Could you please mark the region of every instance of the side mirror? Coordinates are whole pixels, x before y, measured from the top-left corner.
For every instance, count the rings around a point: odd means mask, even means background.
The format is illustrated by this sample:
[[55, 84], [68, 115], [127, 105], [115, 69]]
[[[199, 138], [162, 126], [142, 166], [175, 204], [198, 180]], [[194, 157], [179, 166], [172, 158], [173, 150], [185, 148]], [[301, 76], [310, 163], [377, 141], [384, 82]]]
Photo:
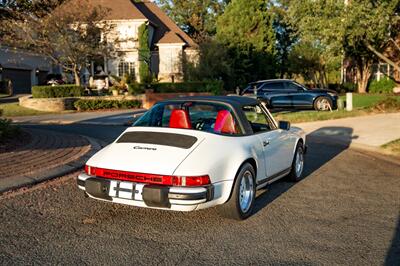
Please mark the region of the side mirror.
[[286, 130], [290, 130], [291, 125], [290, 122], [286, 121], [279, 121], [279, 129]]

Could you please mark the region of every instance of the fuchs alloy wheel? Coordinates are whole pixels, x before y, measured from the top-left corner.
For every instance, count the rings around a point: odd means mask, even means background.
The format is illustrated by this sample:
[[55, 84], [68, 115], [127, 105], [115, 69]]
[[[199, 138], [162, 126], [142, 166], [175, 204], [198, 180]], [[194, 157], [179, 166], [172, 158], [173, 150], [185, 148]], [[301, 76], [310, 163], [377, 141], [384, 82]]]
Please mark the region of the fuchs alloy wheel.
[[330, 99], [326, 97], [320, 97], [316, 99], [314, 103], [314, 109], [318, 111], [328, 111], [332, 109], [332, 103]]
[[289, 180], [295, 182], [299, 181], [302, 177], [303, 172], [304, 168], [304, 151], [303, 144], [300, 142], [299, 142], [296, 147], [296, 151], [294, 156], [291, 168], [291, 171], [288, 176]]
[[229, 200], [224, 204], [218, 207], [219, 211], [223, 216], [231, 219], [242, 220], [248, 218], [251, 214], [254, 206], [256, 185], [255, 182], [255, 171], [252, 165], [246, 162], [240, 169], [237, 175], [235, 180], [233, 189]]

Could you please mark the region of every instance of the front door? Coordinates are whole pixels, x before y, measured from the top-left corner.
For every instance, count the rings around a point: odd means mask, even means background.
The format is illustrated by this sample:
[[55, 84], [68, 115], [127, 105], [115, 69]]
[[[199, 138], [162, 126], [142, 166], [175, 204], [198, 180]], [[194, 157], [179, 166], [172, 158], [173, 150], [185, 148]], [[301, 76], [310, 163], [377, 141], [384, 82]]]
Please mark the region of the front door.
[[258, 106], [246, 106], [242, 108], [252, 128], [255, 135], [259, 140], [260, 145], [259, 149], [263, 151], [265, 167], [264, 169], [266, 173], [264, 179], [269, 178], [289, 168], [292, 160], [291, 155], [290, 146], [292, 146], [291, 141], [287, 139], [289, 134], [278, 128], [272, 118], [264, 111], [263, 107], [256, 105]]
[[291, 152], [291, 149], [293, 146], [290, 139], [289, 134], [280, 129], [276, 129], [269, 132], [266, 132], [260, 135], [263, 140], [264, 155], [267, 169], [266, 168], [267, 176], [270, 178], [280, 174], [288, 169], [291, 165], [292, 159], [294, 159], [290, 156]]

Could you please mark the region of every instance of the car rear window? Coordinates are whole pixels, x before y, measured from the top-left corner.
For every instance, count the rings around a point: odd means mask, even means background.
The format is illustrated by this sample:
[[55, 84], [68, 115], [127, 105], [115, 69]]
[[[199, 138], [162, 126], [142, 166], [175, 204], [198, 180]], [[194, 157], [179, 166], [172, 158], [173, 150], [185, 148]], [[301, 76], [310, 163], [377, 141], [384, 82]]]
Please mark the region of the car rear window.
[[231, 135], [242, 134], [240, 127], [234, 113], [229, 106], [217, 103], [189, 102], [176, 102], [172, 103], [161, 103], [157, 104], [138, 120], [133, 126], [136, 127], [167, 127], [189, 129], [203, 131], [220, 134], [227, 134]]
[[127, 132], [120, 137], [115, 143], [132, 143], [151, 144], [169, 146], [187, 149], [191, 148], [197, 141], [196, 137], [186, 135], [169, 133], [159, 132], [143, 132], [136, 131], [132, 132]]

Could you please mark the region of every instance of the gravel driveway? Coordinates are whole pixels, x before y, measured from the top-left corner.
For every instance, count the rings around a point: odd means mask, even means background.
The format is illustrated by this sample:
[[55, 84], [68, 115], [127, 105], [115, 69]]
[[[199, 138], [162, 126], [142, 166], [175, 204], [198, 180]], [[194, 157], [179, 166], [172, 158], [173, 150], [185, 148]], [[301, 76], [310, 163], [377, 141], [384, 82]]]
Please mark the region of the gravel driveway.
[[256, 213], [246, 221], [238, 222], [220, 218], [214, 208], [190, 213], [182, 213], [143, 209], [106, 203], [85, 198], [75, 185], [75, 174], [23, 191], [19, 191], [0, 198], [0, 264], [122, 264], [126, 265], [143, 264], [147, 265], [166, 264], [194, 265], [201, 264], [285, 264], [318, 265], [322, 264], [369, 265], [400, 265], [400, 165], [343, 147], [327, 145], [315, 139], [311, 139], [307, 161], [306, 178], [296, 184], [280, 181], [259, 192], [256, 204]]

